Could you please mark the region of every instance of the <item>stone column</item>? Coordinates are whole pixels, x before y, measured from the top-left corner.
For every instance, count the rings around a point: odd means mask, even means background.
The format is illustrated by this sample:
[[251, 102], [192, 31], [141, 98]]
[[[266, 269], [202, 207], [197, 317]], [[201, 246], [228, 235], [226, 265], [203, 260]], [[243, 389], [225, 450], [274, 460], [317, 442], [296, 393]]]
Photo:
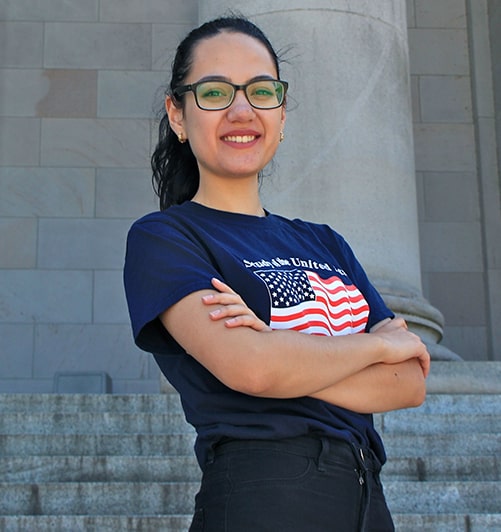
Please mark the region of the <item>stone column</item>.
[[[263, 202], [271, 211], [328, 224], [345, 236], [389, 306], [398, 314], [403, 316], [428, 345], [434, 359], [454, 359], [459, 357], [437, 344], [442, 336], [443, 316], [422, 297], [410, 89], [406, 10], [406, 0], [256, 0], [252, 2], [233, 0], [232, 9], [245, 15], [258, 24], [269, 37], [276, 49], [285, 51], [281, 76], [290, 82], [285, 140], [280, 147], [273, 170], [263, 183]], [[226, 13], [226, 0], [199, 0], [199, 19], [204, 21]]]

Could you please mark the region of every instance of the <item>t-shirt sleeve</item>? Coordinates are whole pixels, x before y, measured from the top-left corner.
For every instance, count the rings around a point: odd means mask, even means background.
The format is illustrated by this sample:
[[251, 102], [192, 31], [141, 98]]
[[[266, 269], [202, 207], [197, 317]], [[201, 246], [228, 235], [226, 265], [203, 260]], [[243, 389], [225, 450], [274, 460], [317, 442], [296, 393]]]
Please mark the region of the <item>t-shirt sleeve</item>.
[[134, 338], [137, 346], [148, 352], [167, 353], [180, 348], [160, 322], [159, 315], [184, 297], [195, 291], [211, 288], [211, 278], [219, 274], [211, 262], [209, 254], [200, 242], [181, 229], [157, 220], [136, 222], [131, 228], [128, 235], [124, 271], [124, 284]]

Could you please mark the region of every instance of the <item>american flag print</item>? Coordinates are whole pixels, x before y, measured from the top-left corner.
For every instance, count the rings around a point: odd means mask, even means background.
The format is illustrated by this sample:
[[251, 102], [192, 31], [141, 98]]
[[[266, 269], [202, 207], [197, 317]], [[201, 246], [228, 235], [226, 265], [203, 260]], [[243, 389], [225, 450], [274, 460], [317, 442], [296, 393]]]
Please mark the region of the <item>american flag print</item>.
[[369, 306], [361, 292], [352, 284], [345, 285], [338, 275], [325, 279], [310, 270], [261, 270], [255, 272], [267, 286], [270, 297], [271, 308], [270, 317], [270, 327], [274, 329], [292, 329], [309, 334], [330, 336], [351, 334], [364, 331], [369, 316]]

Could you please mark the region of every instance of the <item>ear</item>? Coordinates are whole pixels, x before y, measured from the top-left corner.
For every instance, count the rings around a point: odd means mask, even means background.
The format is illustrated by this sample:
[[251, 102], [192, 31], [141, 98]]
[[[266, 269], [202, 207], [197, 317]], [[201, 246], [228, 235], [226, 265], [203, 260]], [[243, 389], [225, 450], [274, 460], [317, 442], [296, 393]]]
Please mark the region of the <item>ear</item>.
[[286, 120], [286, 111], [285, 106], [284, 104], [281, 108], [281, 129], [283, 130]]
[[178, 135], [180, 133], [184, 134], [184, 120], [183, 109], [176, 106], [171, 96], [166, 96], [165, 101], [165, 106], [166, 112], [168, 116], [170, 125], [172, 130]]

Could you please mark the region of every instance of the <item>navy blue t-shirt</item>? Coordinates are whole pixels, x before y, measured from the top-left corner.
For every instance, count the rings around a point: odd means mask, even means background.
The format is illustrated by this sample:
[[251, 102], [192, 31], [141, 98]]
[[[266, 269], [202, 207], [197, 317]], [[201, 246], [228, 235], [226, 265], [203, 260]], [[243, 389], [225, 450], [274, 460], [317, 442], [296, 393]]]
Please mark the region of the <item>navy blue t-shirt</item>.
[[274, 214], [259, 217], [214, 210], [193, 202], [186, 202], [162, 212], [151, 213], [134, 223], [128, 235], [124, 279], [134, 338], [140, 348], [153, 354], [163, 373], [180, 394], [186, 418], [197, 430], [196, 454], [202, 468], [210, 447], [223, 438], [248, 439], [276, 439], [315, 433], [329, 436], [371, 447], [382, 462], [386, 460], [382, 442], [373, 425], [372, 415], [356, 413], [313, 398], [276, 399], [260, 398], [237, 392], [225, 386], [184, 350], [163, 327], [157, 316], [190, 293], [204, 289], [212, 289], [211, 278], [218, 277], [238, 293], [259, 318], [274, 328], [294, 329], [306, 334], [335, 335], [366, 332], [378, 322], [393, 315], [370, 282], [346, 241], [328, 226], [288, 219]]

